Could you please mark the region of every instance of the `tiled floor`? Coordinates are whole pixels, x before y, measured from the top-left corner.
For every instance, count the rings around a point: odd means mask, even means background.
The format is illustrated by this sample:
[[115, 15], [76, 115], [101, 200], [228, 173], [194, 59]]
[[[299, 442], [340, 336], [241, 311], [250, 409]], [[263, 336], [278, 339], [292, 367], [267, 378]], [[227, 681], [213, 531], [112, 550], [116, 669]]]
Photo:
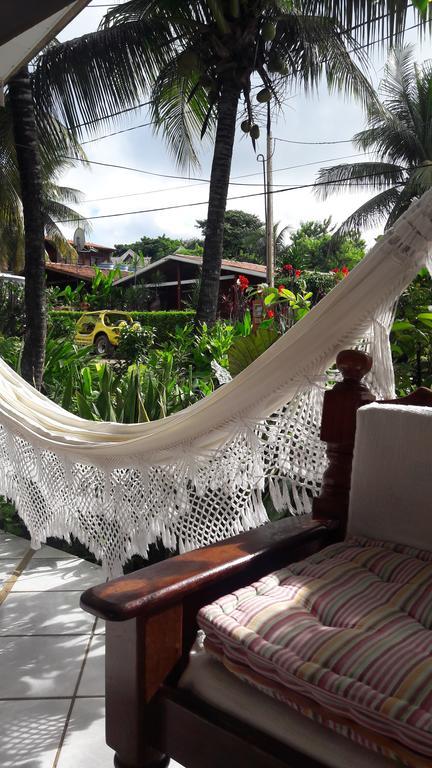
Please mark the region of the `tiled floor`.
[[[35, 553], [30, 550], [28, 541], [0, 532], [0, 768], [112, 768], [114, 752], [105, 744], [104, 727], [104, 625], [79, 608], [79, 599], [82, 591], [102, 580], [101, 568], [47, 546]], [[170, 768], [182, 768], [171, 760]]]

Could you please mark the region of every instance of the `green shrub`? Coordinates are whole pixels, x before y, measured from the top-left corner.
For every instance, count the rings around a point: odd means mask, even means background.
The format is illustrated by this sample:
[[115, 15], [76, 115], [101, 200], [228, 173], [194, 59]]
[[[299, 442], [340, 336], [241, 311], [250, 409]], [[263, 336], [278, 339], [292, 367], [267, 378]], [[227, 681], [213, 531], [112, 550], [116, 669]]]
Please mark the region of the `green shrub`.
[[155, 330], [149, 326], [144, 326], [135, 322], [132, 326], [126, 326], [121, 328], [119, 342], [115, 355], [117, 359], [124, 361], [127, 364], [131, 364], [144, 361], [148, 354], [149, 349], [154, 345]]
[[22, 285], [9, 282], [0, 278], [0, 332], [6, 336], [22, 336], [24, 329], [25, 318], [24, 311], [24, 289]]
[[[176, 327], [183, 327], [193, 319], [195, 312], [191, 310], [186, 311], [166, 311], [144, 312], [135, 311], [128, 313], [143, 326], [154, 328], [155, 332], [155, 345], [160, 346], [170, 339], [171, 335], [175, 333]], [[50, 329], [52, 336], [61, 336], [65, 337], [73, 333], [76, 321], [84, 314], [84, 311], [53, 310], [49, 314], [49, 321], [52, 325]]]

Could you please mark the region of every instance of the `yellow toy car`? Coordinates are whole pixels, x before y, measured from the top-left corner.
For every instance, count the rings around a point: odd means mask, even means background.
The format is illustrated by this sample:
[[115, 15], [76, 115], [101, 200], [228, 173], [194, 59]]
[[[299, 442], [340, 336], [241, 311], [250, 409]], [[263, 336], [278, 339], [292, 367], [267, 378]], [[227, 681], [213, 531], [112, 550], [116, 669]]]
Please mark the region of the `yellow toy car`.
[[121, 327], [125, 325], [131, 326], [134, 325], [134, 320], [128, 313], [114, 310], [98, 311], [86, 312], [77, 322], [75, 337], [75, 342], [82, 345], [94, 345], [99, 355], [107, 356], [112, 353], [114, 347], [118, 345]]

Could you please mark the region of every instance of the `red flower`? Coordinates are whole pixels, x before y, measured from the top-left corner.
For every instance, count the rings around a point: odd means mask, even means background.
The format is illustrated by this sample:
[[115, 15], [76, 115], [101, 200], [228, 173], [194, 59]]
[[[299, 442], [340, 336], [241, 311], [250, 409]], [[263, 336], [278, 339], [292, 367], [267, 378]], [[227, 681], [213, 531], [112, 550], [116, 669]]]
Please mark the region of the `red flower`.
[[293, 270], [293, 266], [290, 264], [285, 264], [283, 267], [284, 270], [287, 271], [292, 272]]
[[267, 318], [271, 319], [274, 318], [275, 313], [274, 312], [273, 310], [268, 310], [266, 314], [267, 314]]
[[248, 278], [242, 275], [240, 275], [237, 280], [236, 283], [241, 291], [243, 291], [249, 287], [249, 282]]
[[345, 266], [343, 266], [341, 270], [341, 271], [345, 278], [349, 273], [349, 269]]
[[339, 269], [338, 267], [334, 267], [336, 268], [332, 268], [331, 271], [332, 272], [336, 274], [338, 274], [340, 270]]
[[282, 293], [283, 290], [285, 290], [285, 285], [281, 284], [282, 285], [279, 285], [278, 289], [279, 293]]
[[295, 272], [295, 277], [298, 278], [299, 278], [301, 274], [301, 270], [300, 269], [296, 269]]

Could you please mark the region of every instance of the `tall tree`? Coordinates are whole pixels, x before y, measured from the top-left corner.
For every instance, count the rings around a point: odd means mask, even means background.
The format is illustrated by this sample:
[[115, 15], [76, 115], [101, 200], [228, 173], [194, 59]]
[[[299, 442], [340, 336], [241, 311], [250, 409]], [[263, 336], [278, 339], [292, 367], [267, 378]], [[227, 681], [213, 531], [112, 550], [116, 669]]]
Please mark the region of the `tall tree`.
[[[132, 106], [150, 97], [150, 110], [156, 129], [163, 131], [178, 163], [195, 163], [197, 158], [193, 142], [195, 134], [204, 135], [209, 128], [215, 135], [198, 318], [213, 323], [216, 313], [223, 240], [223, 225], [238, 110], [242, 98], [245, 114], [242, 126], [255, 143], [259, 135], [260, 108], [271, 97], [276, 107], [281, 105], [285, 89], [299, 80], [309, 90], [324, 76], [329, 86], [353, 95], [372, 98], [369, 82], [350, 57], [350, 49], [361, 65], [365, 63], [365, 52], [356, 44], [360, 41], [373, 42], [376, 36], [389, 31], [390, 38], [403, 30], [408, 0], [381, 0], [377, 3], [340, 2], [333, 0], [200, 0], [192, 4], [184, 0], [130, 0], [109, 11], [100, 31], [55, 47], [44, 56], [36, 73], [36, 92], [42, 104], [55, 105], [68, 126], [78, 128], [84, 124], [92, 131], [96, 117], [107, 120], [113, 112]], [[261, 80], [256, 96], [252, 89], [252, 78]]]
[[378, 91], [378, 97], [367, 104], [366, 114], [368, 127], [355, 135], [352, 140], [357, 149], [373, 154], [376, 159], [324, 168], [319, 171], [317, 180], [321, 185], [317, 191], [318, 195], [325, 198], [332, 194], [348, 190], [357, 191], [367, 186], [378, 193], [354, 211], [341, 225], [338, 232], [345, 232], [358, 227], [370, 227], [384, 221], [386, 229], [391, 226], [410, 204], [432, 186], [432, 63], [429, 59], [419, 66], [413, 60], [413, 46], [407, 45], [393, 51], [388, 59]]
[[288, 246], [284, 249], [282, 258], [278, 258], [278, 266], [282, 268], [284, 263], [291, 263], [295, 269], [316, 270], [326, 272], [334, 268], [340, 268], [344, 266], [351, 269], [364, 257], [366, 244], [357, 230], [349, 231], [335, 238], [334, 234], [336, 227], [332, 225], [330, 217], [322, 221], [311, 221], [303, 222], [291, 235], [291, 240]]
[[0, 229], [4, 241], [1, 257], [9, 262], [16, 260], [24, 236], [25, 303], [26, 329], [21, 369], [23, 377], [39, 389], [42, 383], [45, 355], [46, 324], [45, 257], [44, 239], [45, 233], [53, 238], [66, 251], [68, 247], [55, 219], [79, 220], [79, 215], [66, 203], [79, 201], [79, 194], [76, 190], [60, 187], [55, 183], [56, 175], [74, 160], [65, 161], [63, 153], [70, 157], [79, 155], [84, 157], [75, 141], [51, 115], [35, 110], [30, 75], [27, 67], [23, 67], [10, 82], [6, 106], [0, 114]]
[[16, 154], [21, 182], [21, 197], [23, 205], [25, 241], [25, 304], [26, 330], [22, 361], [22, 376], [40, 390], [42, 382], [45, 356], [46, 323], [44, 221], [42, 174], [37, 132], [31, 85], [28, 68], [24, 66], [9, 83], [9, 95], [13, 120]]

